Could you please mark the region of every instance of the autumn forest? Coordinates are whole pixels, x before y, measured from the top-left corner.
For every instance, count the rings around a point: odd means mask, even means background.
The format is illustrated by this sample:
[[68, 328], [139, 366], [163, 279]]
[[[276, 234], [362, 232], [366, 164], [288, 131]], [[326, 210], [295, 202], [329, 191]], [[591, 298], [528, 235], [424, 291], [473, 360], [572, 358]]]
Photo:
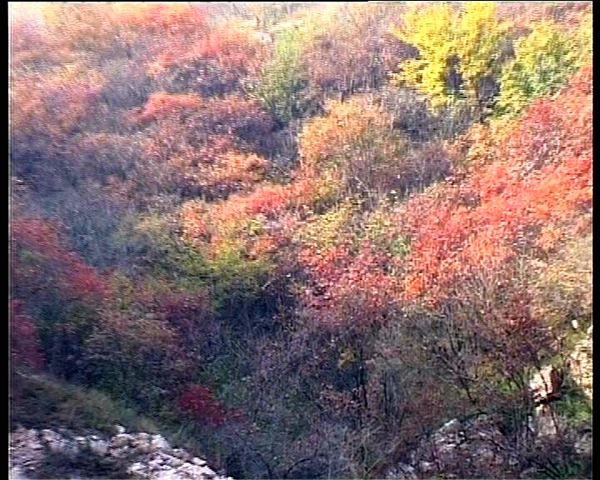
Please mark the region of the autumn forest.
[[[525, 470], [533, 478], [591, 478], [591, 456], [575, 446], [581, 430], [591, 429], [592, 403], [572, 369], [571, 352], [591, 328], [592, 164], [592, 2], [134, 3], [11, 3], [10, 4], [9, 141], [10, 197], [10, 417], [21, 425], [64, 424], [84, 428], [131, 422], [156, 431], [202, 456], [234, 478], [413, 478], [388, 473], [447, 421], [485, 416], [500, 433], [511, 462], [476, 464], [464, 456], [422, 478], [516, 478]], [[548, 366], [561, 377], [542, 401], [532, 390], [530, 380]], [[556, 432], [534, 442], [531, 421], [542, 406], [551, 416]]]

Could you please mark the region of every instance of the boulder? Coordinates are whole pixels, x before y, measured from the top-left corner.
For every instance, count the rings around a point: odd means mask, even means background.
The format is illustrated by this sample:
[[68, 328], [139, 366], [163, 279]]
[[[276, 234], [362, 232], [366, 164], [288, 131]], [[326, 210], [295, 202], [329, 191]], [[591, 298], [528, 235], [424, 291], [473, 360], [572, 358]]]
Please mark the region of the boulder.
[[153, 435], [151, 439], [152, 450], [155, 451], [159, 450], [162, 451], [168, 452], [172, 449], [170, 445], [165, 438], [160, 435]]
[[185, 450], [181, 449], [174, 449], [173, 448], [172, 453], [173, 456], [182, 460], [186, 460], [186, 461], [191, 459], [191, 457]]
[[592, 432], [586, 432], [575, 442], [574, 447], [575, 451], [580, 455], [585, 456], [590, 456], [591, 458], [592, 452]]
[[107, 454], [108, 450], [108, 442], [98, 439], [90, 439], [88, 445], [89, 448], [92, 453], [98, 456], [103, 456]]
[[129, 434], [118, 434], [112, 438], [110, 444], [110, 448], [120, 448], [128, 446], [132, 446], [135, 440], [134, 436]]
[[42, 430], [42, 431], [40, 436], [43, 444], [53, 453], [62, 454], [71, 457], [77, 456], [80, 452], [80, 448], [76, 441], [68, 439], [56, 432], [48, 429]]
[[181, 466], [185, 463], [180, 459], [172, 456], [166, 460], [166, 463], [172, 467], [176, 468]]
[[407, 456], [408, 464], [398, 464], [394, 478], [403, 479], [417, 477], [431, 477], [437, 475], [443, 475], [446, 479], [453, 475], [458, 478], [462, 478], [468, 473], [476, 477], [487, 477], [503, 473], [506, 468], [515, 467], [514, 463], [509, 462], [508, 453], [503, 435], [493, 421], [485, 414], [464, 422], [457, 419], [450, 420], [427, 438], [422, 439], [416, 449]]

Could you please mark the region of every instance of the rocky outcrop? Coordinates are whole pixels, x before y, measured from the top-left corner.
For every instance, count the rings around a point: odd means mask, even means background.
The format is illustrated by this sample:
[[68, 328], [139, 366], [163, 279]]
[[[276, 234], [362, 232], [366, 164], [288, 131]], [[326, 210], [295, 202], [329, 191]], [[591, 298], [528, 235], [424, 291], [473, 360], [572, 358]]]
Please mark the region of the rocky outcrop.
[[[531, 380], [529, 387], [537, 404], [534, 421], [534, 428], [539, 438], [550, 438], [556, 436], [560, 430], [565, 429], [564, 420], [552, 414], [552, 409], [549, 405], [552, 401], [560, 400], [566, 386], [563, 375], [556, 371], [551, 365], [547, 365], [538, 372]], [[567, 363], [569, 377], [581, 390], [584, 395], [591, 401], [593, 397], [592, 372], [593, 363], [592, 350], [593, 343], [592, 332], [592, 327], [590, 326], [584, 339], [577, 343], [570, 355]]]
[[[567, 363], [570, 376], [588, 398], [592, 401], [593, 395], [593, 386], [592, 382], [593, 360], [592, 352], [593, 344], [593, 328], [589, 327], [586, 337], [576, 344], [570, 355]], [[530, 387], [535, 399], [539, 402], [549, 397], [561, 387], [560, 383], [557, 379], [557, 371], [550, 365], [546, 365], [541, 371], [534, 375], [530, 383]]]
[[[184, 450], [172, 448], [164, 437], [147, 433], [127, 433], [123, 427], [118, 427], [115, 435], [111, 437], [102, 437], [98, 435], [79, 436], [69, 430], [29, 429], [19, 427], [9, 435], [10, 479], [47, 478], [52, 473], [53, 478], [120, 478], [168, 480], [232, 480], [218, 474], [207, 466], [205, 461], [190, 454]], [[50, 472], [53, 468], [59, 470]]]
[[[455, 419], [448, 422], [430, 436], [420, 441], [416, 449], [386, 474], [387, 479], [413, 479], [440, 476], [444, 478], [537, 478], [539, 469], [516, 455], [514, 450], [491, 417], [483, 414], [466, 421]], [[592, 434], [590, 426], [570, 428], [565, 418], [556, 414], [550, 406], [553, 400], [560, 400], [560, 391], [563, 387], [564, 377], [549, 365], [532, 377], [529, 387], [538, 407], [529, 419], [527, 436], [521, 442], [526, 450], [536, 451], [553, 442], [570, 442], [576, 455], [592, 458]], [[590, 327], [584, 340], [578, 343], [570, 356], [569, 373], [571, 377], [588, 398], [592, 400], [592, 328]]]
[[[406, 479], [429, 478], [440, 476], [444, 478], [533, 478], [539, 474], [538, 466], [533, 466], [515, 453], [515, 447], [511, 446], [492, 417], [488, 415], [483, 414], [469, 420], [462, 421], [455, 419], [448, 422], [427, 438], [421, 440], [416, 448], [404, 459], [406, 463], [400, 463], [386, 473], [387, 479]], [[534, 376], [530, 384], [531, 391], [538, 404], [534, 414], [529, 419], [527, 435], [521, 442], [526, 450], [544, 450], [544, 445], [561, 440], [573, 445], [574, 452], [579, 456], [591, 459], [592, 449], [592, 433], [589, 427], [570, 428], [565, 419], [554, 413], [549, 403], [551, 396], [556, 394], [561, 382], [560, 376], [551, 366], [547, 366]], [[591, 346], [591, 330], [587, 339], [579, 344], [572, 355], [570, 367], [572, 377], [591, 400], [591, 373], [592, 369]]]
[[[524, 450], [519, 453], [503, 434], [491, 416], [483, 414], [469, 420], [462, 421], [454, 419], [448, 422], [428, 437], [420, 441], [417, 447], [405, 458], [403, 463], [399, 463], [385, 473], [385, 478], [408, 480], [423, 478], [539, 478], [540, 468], [544, 462], [543, 458], [537, 458], [537, 462], [530, 459], [532, 454], [535, 458], [543, 449], [544, 443], [552, 440], [559, 441], [558, 437], [551, 437], [548, 432], [538, 431], [539, 425], [533, 419], [529, 436], [521, 447]], [[571, 431], [560, 438], [574, 445], [575, 452], [579, 455], [591, 459], [592, 445], [592, 433], [590, 429], [581, 431]]]
[[402, 463], [395, 469], [388, 472], [386, 477], [395, 479], [430, 478], [443, 472], [445, 478], [462, 478], [468, 473], [469, 478], [480, 478], [489, 477], [491, 472], [503, 473], [518, 465], [518, 461], [511, 456], [509, 448], [504, 437], [496, 426], [487, 415], [481, 415], [473, 420], [462, 422], [457, 419], [449, 421], [428, 438], [421, 441], [419, 445], [410, 455], [407, 463]]
[[588, 398], [593, 399], [593, 385], [592, 381], [593, 365], [593, 357], [592, 353], [593, 343], [593, 328], [591, 325], [587, 332], [587, 337], [576, 345], [573, 352], [570, 357], [570, 368], [572, 376], [575, 381], [581, 388]]

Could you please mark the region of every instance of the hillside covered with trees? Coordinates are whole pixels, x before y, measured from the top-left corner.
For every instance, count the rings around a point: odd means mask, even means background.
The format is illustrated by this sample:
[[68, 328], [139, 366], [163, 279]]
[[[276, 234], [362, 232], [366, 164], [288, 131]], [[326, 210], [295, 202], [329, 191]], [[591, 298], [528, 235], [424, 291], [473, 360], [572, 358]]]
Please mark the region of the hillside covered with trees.
[[[449, 421], [485, 414], [499, 430], [515, 462], [476, 472], [457, 456], [457, 470], [438, 472], [438, 478], [516, 478], [515, 472], [528, 471], [533, 478], [591, 478], [591, 456], [575, 448], [576, 433], [591, 426], [591, 397], [573, 373], [571, 354], [591, 326], [592, 164], [592, 2], [169, 3], [57, 3], [10, 4], [10, 379], [11, 429], [63, 422], [71, 428], [100, 426], [127, 413], [187, 447], [235, 478], [383, 478], [390, 467], [404, 461], [421, 440]], [[543, 442], [532, 441], [531, 420], [542, 407], [551, 415], [557, 431]], [[531, 378], [551, 366], [554, 380], [542, 401], [530, 387]]]

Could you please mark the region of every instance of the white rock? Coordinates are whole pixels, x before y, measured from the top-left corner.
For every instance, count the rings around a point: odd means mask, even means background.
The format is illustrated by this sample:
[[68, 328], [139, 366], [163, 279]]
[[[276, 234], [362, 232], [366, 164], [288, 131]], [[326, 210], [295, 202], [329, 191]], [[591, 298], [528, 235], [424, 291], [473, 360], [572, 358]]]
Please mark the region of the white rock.
[[210, 468], [203, 466], [205, 467], [199, 467], [197, 470], [200, 475], [209, 477], [213, 478], [212, 477], [216, 476], [216, 473], [212, 470]]
[[[55, 444], [53, 451], [69, 456], [74, 457], [76, 456], [81, 452], [77, 444], [73, 442], [67, 441], [62, 441], [61, 443]], [[52, 449], [52, 445], [49, 447]]]
[[447, 444], [443, 444], [438, 447], [440, 455], [441, 454], [445, 454], [454, 452], [454, 451], [458, 445], [455, 443], [445, 443]]
[[105, 456], [108, 451], [108, 444], [106, 441], [100, 440], [91, 439], [89, 443], [89, 447], [92, 453], [99, 456]]
[[173, 449], [171, 455], [177, 458], [184, 460], [186, 460], [190, 458], [190, 456], [185, 450], [181, 449]]
[[166, 459], [165, 463], [175, 468], [182, 466], [184, 463], [183, 461], [178, 458], [171, 456], [170, 456]]
[[124, 427], [121, 425], [115, 425], [115, 427], [114, 427], [117, 434], [124, 434], [126, 431], [125, 427]]
[[448, 432], [457, 432], [461, 429], [461, 424], [459, 420], [457, 419], [452, 419], [442, 426], [443, 427], [439, 429], [439, 432], [447, 433]]
[[148, 466], [153, 469], [160, 469], [164, 462], [164, 459], [161, 457], [154, 457], [153, 459], [148, 462]]
[[27, 478], [18, 466], [17, 466], [10, 468], [9, 474], [9, 478], [12, 480], [26, 480]]
[[185, 464], [185, 465], [179, 468], [177, 472], [181, 472], [184, 475], [186, 475], [186, 478], [194, 479], [198, 478], [202, 478], [202, 472], [199, 470], [204, 467], [200, 467], [192, 464]]
[[[96, 435], [82, 436], [74, 436], [74, 432], [66, 431], [62, 434], [50, 429], [40, 431], [39, 438], [36, 430], [19, 428], [10, 435], [9, 449], [12, 477], [20, 480], [28, 468], [36, 468], [45, 457], [44, 444], [49, 450], [69, 455], [77, 455], [80, 451], [80, 444], [99, 457], [107, 456], [118, 459], [130, 458], [127, 472], [135, 478], [142, 480], [180, 480], [223, 479], [207, 466], [205, 461], [191, 455], [183, 449], [172, 449], [164, 437], [143, 432], [135, 434], [126, 434], [123, 429], [118, 429], [119, 433], [107, 441]], [[12, 465], [14, 458], [18, 459], [18, 464]], [[76, 479], [67, 474], [65, 478]]]
[[164, 437], [160, 435], [153, 435], [152, 438], [151, 443], [154, 450], [170, 451], [171, 447]]
[[109, 455], [113, 457], [118, 459], [122, 459], [128, 457], [131, 453], [131, 452], [130, 448], [126, 447], [122, 447], [120, 448], [116, 448], [112, 449], [112, 448], [108, 451]]
[[181, 480], [176, 471], [172, 470], [165, 470], [167, 471], [160, 472], [157, 476], [152, 478], [156, 478], [156, 480]]
[[34, 430], [30, 431], [25, 431], [21, 433], [15, 432], [10, 440], [10, 441], [14, 448], [24, 448], [30, 451], [43, 449], [44, 447], [38, 435], [38, 432]]
[[32, 429], [28, 430], [23, 427], [19, 426], [12, 434], [9, 434], [9, 440], [16, 443], [22, 444], [35, 443], [39, 443], [39, 433], [36, 429]]
[[141, 472], [147, 470], [147, 466], [146, 466], [141, 462], [136, 462], [128, 467], [127, 469], [128, 473], [136, 473]]
[[48, 429], [43, 429], [45, 430], [42, 430], [40, 435], [42, 442], [47, 443], [47, 444], [59, 442], [62, 440], [62, 436], [59, 434], [53, 431]]
[[585, 433], [574, 445], [575, 450], [579, 455], [586, 456], [592, 456], [592, 437], [591, 433]]
[[128, 446], [132, 444], [134, 440], [133, 436], [129, 434], [118, 434], [112, 438], [110, 444], [111, 448], [118, 448]]
[[80, 450], [76, 443], [68, 440], [58, 433], [48, 429], [44, 429], [41, 433], [41, 439], [42, 441], [50, 451], [71, 456], [76, 456]]
[[152, 452], [152, 448], [150, 444], [148, 443], [139, 443], [135, 448], [135, 452], [138, 454], [148, 454]]

